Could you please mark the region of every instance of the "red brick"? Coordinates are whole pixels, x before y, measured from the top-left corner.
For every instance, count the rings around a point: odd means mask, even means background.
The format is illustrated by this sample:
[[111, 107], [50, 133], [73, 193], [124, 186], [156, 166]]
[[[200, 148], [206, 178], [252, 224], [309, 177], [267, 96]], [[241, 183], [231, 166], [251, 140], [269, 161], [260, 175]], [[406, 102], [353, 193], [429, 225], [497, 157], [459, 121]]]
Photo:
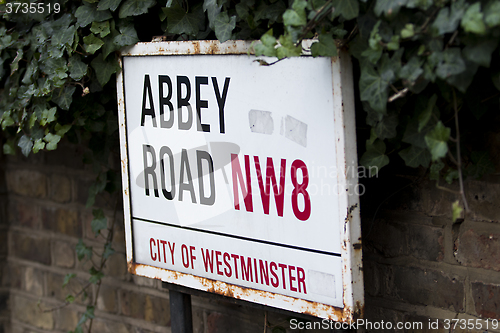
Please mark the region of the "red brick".
[[22, 169], [18, 170], [11, 170], [7, 171], [6, 176], [8, 189], [14, 193], [19, 195], [31, 197], [41, 198], [45, 198], [47, 194], [47, 179], [46, 175], [40, 172], [33, 170], [25, 170]]
[[126, 278], [127, 274], [127, 269], [126, 256], [121, 253], [115, 253], [110, 256], [106, 262], [105, 266], [103, 270], [105, 275], [122, 279]]
[[392, 223], [382, 218], [375, 220], [373, 226], [371, 224], [365, 232], [370, 234], [367, 237], [366, 246], [370, 248], [374, 248], [376, 252], [386, 257], [396, 257], [408, 254], [407, 243], [408, 227], [404, 224]]
[[472, 293], [475, 306], [475, 310], [478, 315], [484, 318], [500, 319], [500, 285], [485, 284], [481, 282], [471, 282], [472, 289]]
[[10, 252], [13, 256], [27, 260], [39, 262], [43, 264], [49, 265], [51, 264], [50, 245], [50, 240], [46, 238], [39, 237], [27, 235], [22, 233], [15, 232], [11, 234], [11, 243]]
[[464, 266], [488, 269], [500, 271], [500, 234], [490, 233], [478, 233], [474, 230], [470, 229], [461, 234], [455, 242], [456, 251], [455, 254], [456, 259]]
[[59, 208], [52, 208], [50, 207], [42, 209], [42, 218], [43, 228], [52, 231], [57, 232], [71, 236], [80, 238], [82, 235], [82, 229], [78, 214], [78, 212], [74, 210], [70, 210]]
[[39, 206], [33, 203], [29, 203], [24, 201], [13, 200], [13, 201], [10, 205], [10, 211], [9, 209], [10, 217], [9, 219], [11, 224], [36, 229], [40, 229], [40, 210]]
[[75, 245], [66, 242], [54, 241], [52, 246], [53, 254], [53, 260], [55, 265], [60, 267], [69, 268], [74, 267], [75, 263]]
[[[238, 332], [242, 333], [259, 332], [263, 330], [264, 326], [263, 314], [262, 319], [257, 322], [246, 322], [239, 318], [235, 316], [216, 312], [210, 312], [207, 317], [207, 333], [227, 333]], [[282, 325], [286, 327], [286, 324]]]
[[72, 192], [71, 179], [66, 176], [55, 174], [51, 176], [49, 185], [50, 191], [50, 198], [55, 201], [61, 203], [66, 203], [71, 201], [72, 197]]
[[170, 324], [170, 309], [169, 300], [145, 294], [141, 294], [136, 292], [121, 290], [120, 292], [121, 308], [122, 314], [133, 318], [145, 320], [160, 325], [165, 326]]
[[25, 298], [21, 296], [13, 295], [12, 298], [12, 316], [18, 320], [22, 322], [27, 323], [41, 329], [50, 330], [54, 329], [54, 323], [53, 312], [43, 312], [39, 310], [41, 306], [44, 309], [50, 309], [50, 305], [44, 304], [40, 304], [40, 307], [39, 307], [37, 300], [33, 299]]
[[387, 290], [389, 296], [412, 304], [423, 305], [427, 305], [444, 308], [456, 312], [462, 312], [464, 309], [464, 285], [463, 278], [455, 275], [433, 270], [414, 267], [408, 267], [391, 265], [392, 273], [391, 284]]
[[115, 289], [115, 288], [103, 284], [100, 288], [99, 294], [97, 300], [97, 307], [99, 310], [103, 310], [109, 312], [116, 312], [117, 310], [117, 293]]
[[421, 259], [436, 261], [442, 261], [444, 257], [444, 248], [443, 244], [444, 240], [444, 233], [442, 228], [434, 227], [423, 225], [408, 225], [408, 241], [409, 255]]
[[474, 181], [470, 180], [465, 183], [465, 192], [471, 213], [475, 220], [482, 220], [500, 222], [500, 203], [498, 199], [498, 193], [500, 193], [500, 184], [490, 183], [483, 181]]

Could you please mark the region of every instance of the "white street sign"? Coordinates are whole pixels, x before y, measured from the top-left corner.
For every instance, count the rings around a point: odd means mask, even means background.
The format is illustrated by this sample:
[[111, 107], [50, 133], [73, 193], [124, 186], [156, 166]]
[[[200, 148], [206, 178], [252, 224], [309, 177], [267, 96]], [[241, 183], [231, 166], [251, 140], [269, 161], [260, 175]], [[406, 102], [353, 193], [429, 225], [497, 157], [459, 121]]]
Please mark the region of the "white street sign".
[[127, 258], [132, 273], [285, 309], [340, 321], [349, 321], [362, 312], [363, 296], [360, 235], [352, 80], [349, 58], [314, 58], [306, 56], [283, 60], [270, 66], [261, 66], [254, 56], [248, 55], [249, 42], [194, 41], [138, 44], [122, 52], [122, 72], [118, 75], [122, 169], [126, 226]]

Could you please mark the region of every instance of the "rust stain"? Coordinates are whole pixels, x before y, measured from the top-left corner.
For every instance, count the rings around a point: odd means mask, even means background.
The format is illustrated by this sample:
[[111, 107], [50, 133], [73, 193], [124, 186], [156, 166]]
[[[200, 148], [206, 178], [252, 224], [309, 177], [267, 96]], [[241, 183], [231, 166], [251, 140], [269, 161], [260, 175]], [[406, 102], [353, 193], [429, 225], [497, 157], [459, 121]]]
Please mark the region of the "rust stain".
[[200, 45], [198, 41], [193, 41], [192, 43], [194, 50], [193, 54], [198, 54], [202, 53], [200, 51]]
[[[146, 276], [151, 278], [163, 280], [172, 283], [176, 283], [182, 277], [190, 276], [199, 282], [203, 286], [202, 290], [216, 294], [237, 299], [242, 299], [247, 300], [250, 298], [261, 297], [270, 300], [276, 299], [278, 296], [285, 297], [284, 301], [292, 305], [297, 303], [297, 308], [304, 308], [304, 303], [306, 309], [297, 312], [312, 316], [324, 318], [326, 313], [327, 319], [338, 321], [350, 322], [354, 319], [350, 307], [340, 308], [316, 302], [300, 299], [295, 299], [288, 296], [280, 295], [265, 291], [228, 284], [224, 282], [178, 272], [142, 264], [138, 264], [131, 261], [127, 263], [128, 267], [128, 271], [132, 274], [137, 275], [137, 270], [141, 268], [154, 268], [157, 274], [153, 274]], [[355, 308], [356, 314], [354, 314], [354, 318], [358, 318], [363, 315], [364, 309], [358, 301]], [[162, 279], [160, 275], [162, 271], [168, 272], [168, 279]]]
[[356, 320], [362, 318], [364, 318], [364, 305], [361, 305], [360, 301], [356, 301], [356, 303], [354, 309], [354, 318], [352, 319]]
[[221, 45], [218, 43], [213, 42], [211, 43], [210, 44], [208, 52], [205, 53], [207, 54], [214, 54], [218, 53], [218, 45]]
[[357, 243], [353, 244], [354, 251], [355, 250], [360, 250], [362, 248], [362, 244], [360, 243]]

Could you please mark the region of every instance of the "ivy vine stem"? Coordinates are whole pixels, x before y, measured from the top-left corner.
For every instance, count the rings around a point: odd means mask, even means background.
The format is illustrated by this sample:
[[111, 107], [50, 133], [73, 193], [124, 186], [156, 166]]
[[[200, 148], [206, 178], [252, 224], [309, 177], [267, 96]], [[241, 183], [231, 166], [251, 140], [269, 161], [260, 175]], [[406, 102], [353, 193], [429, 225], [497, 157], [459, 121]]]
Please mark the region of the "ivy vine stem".
[[[117, 196], [115, 207], [112, 220], [111, 225], [108, 229], [108, 233], [106, 238], [106, 242], [103, 251], [105, 251], [106, 251], [107, 245], [112, 243], [114, 228], [120, 200], [120, 196]], [[95, 295], [94, 302], [93, 306], [95, 307], [97, 304], [98, 297], [100, 289], [102, 282], [102, 278], [98, 280]], [[104, 266], [107, 261], [107, 257], [105, 256], [103, 252], [103, 255], [101, 257], [101, 261], [99, 267], [99, 272], [102, 272]], [[93, 318], [90, 318], [89, 327], [87, 333], [91, 333], [92, 326], [93, 322]]]
[[453, 101], [455, 117], [456, 136], [457, 144], [456, 142], [457, 161], [458, 177], [460, 189], [460, 193], [464, 204], [465, 212], [468, 213], [469, 211], [468, 203], [465, 194], [463, 182], [462, 166], [461, 162], [460, 139], [459, 124], [458, 115], [457, 98], [456, 93], [453, 87]]
[[405, 96], [409, 89], [408, 88], [404, 88], [404, 89], [398, 92], [389, 98], [388, 101], [389, 103], [392, 102], [397, 99]]

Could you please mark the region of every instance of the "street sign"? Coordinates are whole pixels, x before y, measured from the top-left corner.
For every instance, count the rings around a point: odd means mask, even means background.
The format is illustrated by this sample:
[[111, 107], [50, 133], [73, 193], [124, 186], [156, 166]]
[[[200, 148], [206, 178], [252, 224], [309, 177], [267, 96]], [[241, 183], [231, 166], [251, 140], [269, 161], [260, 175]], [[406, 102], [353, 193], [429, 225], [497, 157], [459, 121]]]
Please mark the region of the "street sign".
[[350, 321], [363, 314], [363, 293], [361, 262], [361, 243], [353, 94], [350, 59], [346, 54], [333, 58], [315, 58], [308, 56], [285, 59], [269, 66], [262, 66], [250, 52], [251, 44], [247, 42], [188, 41], [177, 42], [141, 43], [122, 51], [120, 72], [117, 79], [119, 109], [122, 171], [128, 267], [132, 273], [240, 299], [338, 321]]

